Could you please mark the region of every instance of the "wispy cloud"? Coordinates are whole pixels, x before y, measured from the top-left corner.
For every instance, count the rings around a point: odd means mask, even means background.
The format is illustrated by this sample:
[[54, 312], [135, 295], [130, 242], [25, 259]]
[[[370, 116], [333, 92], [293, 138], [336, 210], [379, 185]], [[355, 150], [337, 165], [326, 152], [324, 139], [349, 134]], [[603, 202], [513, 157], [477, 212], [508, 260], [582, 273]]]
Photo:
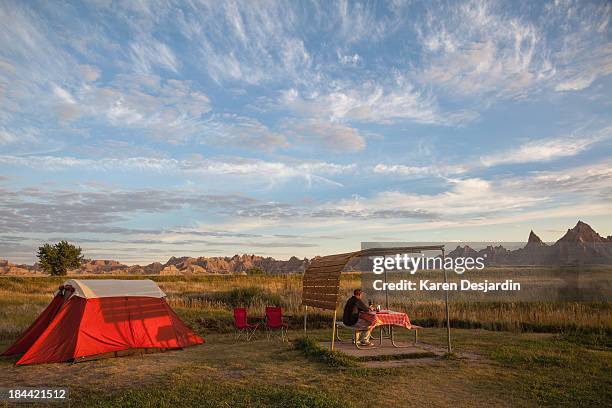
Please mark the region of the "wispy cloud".
[[236, 148], [265, 151], [271, 152], [280, 149], [289, 147], [289, 142], [285, 134], [271, 129], [254, 118], [233, 114], [221, 114], [219, 115], [213, 115], [200, 125], [197, 139], [200, 143], [218, 146], [225, 146], [229, 145]]
[[[420, 222], [424, 220], [478, 220], [486, 218], [494, 221], [495, 215], [516, 213], [527, 214], [531, 211], [539, 211], [544, 207], [554, 206], [557, 200], [562, 200], [580, 203], [603, 203], [611, 198], [610, 179], [612, 172], [609, 160], [593, 164], [560, 171], [534, 172], [524, 176], [507, 176], [495, 181], [491, 181], [478, 178], [448, 178], [446, 187], [442, 192], [430, 194], [417, 194], [401, 190], [379, 192], [369, 197], [360, 196], [322, 203], [311, 208], [303, 208], [277, 203], [273, 205], [268, 204], [260, 210], [248, 213], [249, 216], [263, 216], [272, 218], [292, 217], [306, 221], [313, 218], [330, 218], [341, 219], [348, 218], [409, 220]], [[249, 207], [249, 212], [260, 206]]]
[[513, 191], [521, 190], [535, 193], [552, 194], [565, 197], [564, 200], [579, 200], [585, 202], [599, 202], [604, 203], [612, 199], [612, 163], [610, 159], [590, 164], [577, 166], [560, 171], [536, 171], [524, 176], [506, 177], [503, 182], [505, 187]]
[[195, 51], [203, 63], [207, 74], [217, 81], [240, 81], [252, 84], [271, 82], [289, 78], [294, 80], [302, 77], [310, 77], [309, 73], [311, 62], [311, 57], [306, 49], [303, 41], [291, 28], [291, 21], [296, 21], [298, 10], [287, 3], [272, 2], [263, 7], [259, 5], [233, 2], [226, 2], [222, 4], [204, 3], [187, 13], [181, 13], [178, 22], [179, 30], [187, 40], [195, 45]]
[[310, 183], [317, 180], [326, 181], [326, 176], [331, 176], [356, 172], [357, 164], [340, 164], [321, 161], [308, 161], [276, 162], [238, 157], [221, 159], [206, 159], [199, 157], [179, 160], [171, 158], [155, 157], [130, 157], [91, 159], [65, 156], [16, 156], [0, 155], [0, 164], [52, 171], [70, 170], [127, 171], [143, 171], [163, 173], [180, 173], [197, 175], [239, 177], [268, 180], [287, 180], [297, 178], [304, 178]]
[[357, 129], [353, 128], [342, 123], [312, 119], [296, 119], [298, 120], [286, 121], [282, 128], [298, 145], [303, 144], [315, 146], [317, 148], [323, 148], [327, 150], [336, 151], [350, 152], [363, 150], [366, 145], [366, 140]]
[[[506, 14], [500, 4], [482, 1], [469, 1], [460, 3], [453, 3], [448, 6], [433, 6], [423, 24], [417, 25], [426, 63], [423, 70], [423, 78], [435, 86], [446, 87], [462, 95], [520, 96], [536, 82], [547, 78], [554, 74], [554, 68], [548, 59], [540, 34], [532, 23]], [[440, 20], [439, 15], [446, 16]]]
[[[458, 3], [444, 4], [432, 3], [432, 7], [428, 9], [428, 17], [416, 25], [425, 61], [421, 76], [434, 86], [447, 89], [461, 96], [477, 95], [486, 97], [489, 102], [499, 98], [517, 98], [536, 93], [548, 88], [559, 91], [582, 90], [591, 85], [596, 78], [612, 73], [610, 48], [606, 36], [611, 8], [609, 4], [566, 2], [546, 3], [536, 18], [516, 13], [516, 9], [502, 2], [475, 0]], [[550, 36], [551, 31], [559, 34], [554, 37]]]
[[379, 163], [374, 166], [372, 170], [374, 174], [391, 175], [398, 177], [409, 176], [440, 176], [442, 177], [461, 174], [473, 169], [473, 166], [467, 163], [450, 165], [446, 164], [434, 164], [427, 166], [411, 166], [400, 164], [391, 164]]
[[384, 212], [396, 219], [401, 218], [400, 214], [422, 214], [424, 218], [435, 219], [441, 217], [447, 218], [451, 217], [482, 217], [504, 211], [514, 211], [531, 207], [545, 200], [545, 198], [523, 194], [508, 195], [505, 191], [499, 191], [494, 184], [485, 180], [473, 178], [449, 180], [451, 188], [439, 194], [427, 195], [396, 191], [379, 192], [370, 198], [358, 197], [332, 204], [329, 208], [349, 213], [368, 214], [374, 215]]
[[592, 147], [597, 143], [612, 137], [612, 128], [606, 128], [588, 136], [580, 135], [548, 139], [538, 139], [527, 142], [515, 148], [481, 157], [482, 164], [486, 166], [493, 166], [502, 164], [521, 163], [545, 162], [557, 159], [576, 155]]
[[107, 85], [97, 84], [82, 85], [71, 93], [57, 86], [53, 89], [62, 110], [62, 118], [67, 121], [78, 118], [91, 123], [122, 128], [139, 129], [159, 138], [165, 138], [168, 142], [187, 138], [197, 130], [202, 116], [210, 110], [210, 102], [208, 96], [195, 88], [190, 81], [176, 80], [172, 79], [166, 80], [154, 75], [126, 75], [119, 76]]
[[39, 132], [34, 128], [29, 128], [14, 130], [16, 129], [9, 129], [4, 127], [0, 127], [0, 145], [28, 144], [34, 143], [38, 142], [38, 138]]
[[16, 190], [2, 190], [0, 202], [0, 224], [3, 231], [72, 232], [98, 232], [103, 233], [122, 232], [122, 226], [116, 223], [127, 221], [129, 216], [145, 213], [160, 214], [170, 211], [177, 211], [182, 208], [189, 207], [201, 210], [217, 211], [230, 208], [240, 208], [254, 204], [256, 200], [236, 194], [227, 195], [194, 193], [187, 191], [168, 191], [149, 189], [133, 191], [110, 189], [99, 189], [91, 191], [61, 190], [46, 190], [35, 188]]
[[150, 74], [154, 72], [153, 67], [157, 65], [178, 74], [179, 64], [178, 59], [167, 45], [149, 36], [144, 38], [138, 38], [130, 44], [135, 71]]
[[385, 123], [401, 120], [413, 121], [417, 123], [449, 125], [465, 123], [473, 120], [478, 116], [476, 112], [462, 111], [451, 112], [443, 114], [436, 101], [435, 97], [420, 91], [402, 78], [398, 78], [386, 86], [372, 82], [356, 84], [350, 83], [341, 84], [336, 90], [317, 92], [307, 95], [294, 88], [282, 92], [278, 102], [280, 106], [284, 107], [308, 117], [324, 117], [336, 121], [347, 121]]

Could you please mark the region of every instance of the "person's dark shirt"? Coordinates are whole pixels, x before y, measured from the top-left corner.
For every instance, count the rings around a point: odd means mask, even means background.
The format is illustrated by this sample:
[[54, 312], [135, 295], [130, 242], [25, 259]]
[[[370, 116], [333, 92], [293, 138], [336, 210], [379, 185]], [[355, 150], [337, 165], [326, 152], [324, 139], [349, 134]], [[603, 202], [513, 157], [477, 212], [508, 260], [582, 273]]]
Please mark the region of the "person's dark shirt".
[[369, 311], [369, 307], [360, 299], [353, 295], [346, 303], [343, 314], [343, 323], [348, 326], [351, 326], [356, 324], [358, 320], [360, 310], [365, 312]]

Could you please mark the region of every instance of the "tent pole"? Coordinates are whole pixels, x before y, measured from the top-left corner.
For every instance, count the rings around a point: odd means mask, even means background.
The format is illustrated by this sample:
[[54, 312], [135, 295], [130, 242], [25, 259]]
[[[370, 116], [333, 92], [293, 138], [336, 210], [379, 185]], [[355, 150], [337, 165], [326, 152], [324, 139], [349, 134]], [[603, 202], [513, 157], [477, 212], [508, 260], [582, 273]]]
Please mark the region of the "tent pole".
[[304, 332], [308, 331], [307, 330], [307, 319], [308, 311], [308, 307], [306, 304], [305, 308], [304, 321]]
[[335, 336], [336, 328], [336, 324], [337, 312], [338, 311], [334, 310], [334, 314], [332, 328], [331, 350], [333, 352], [334, 350]]
[[[448, 353], [452, 353], [451, 342], [450, 324], [449, 311], [449, 303], [448, 288], [445, 292], [445, 312], [447, 332], [447, 345]], [[445, 267], [445, 252], [443, 247], [441, 251], [442, 253], [442, 263], [444, 274], [444, 283], [446, 284], [448, 280], [447, 271]]]

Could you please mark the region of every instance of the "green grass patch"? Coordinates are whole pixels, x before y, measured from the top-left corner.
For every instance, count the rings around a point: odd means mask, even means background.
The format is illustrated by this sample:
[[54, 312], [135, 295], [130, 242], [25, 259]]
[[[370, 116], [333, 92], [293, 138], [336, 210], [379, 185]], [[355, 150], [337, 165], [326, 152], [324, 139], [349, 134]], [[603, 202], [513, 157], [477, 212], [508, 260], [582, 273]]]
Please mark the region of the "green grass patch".
[[511, 346], [501, 346], [500, 348], [492, 353], [492, 357], [496, 360], [506, 365], [511, 366], [524, 365], [544, 367], [563, 366], [568, 363], [570, 359], [569, 356], [561, 354], [560, 352], [554, 354], [549, 351], [545, 354], [541, 352], [535, 353], [529, 353], [524, 351], [520, 351]]
[[326, 348], [321, 347], [315, 339], [308, 337], [300, 337], [293, 342], [295, 348], [303, 352], [305, 356], [312, 360], [324, 363], [331, 367], [357, 367], [357, 359], [338, 351], [331, 351]]
[[604, 350], [608, 350], [612, 349], [612, 332], [608, 329], [602, 327], [597, 330], [591, 331], [587, 331], [579, 329], [578, 330], [566, 331], [560, 334], [558, 338], [577, 345], [581, 345], [586, 347]]
[[216, 379], [195, 383], [177, 383], [161, 387], [149, 387], [142, 389], [133, 389], [115, 394], [84, 393], [77, 395], [73, 402], [77, 406], [108, 407], [241, 407], [296, 407], [300, 408], [319, 407], [323, 408], [352, 407], [351, 403], [331, 394], [316, 390], [299, 388], [291, 386], [245, 385], [237, 383], [222, 382]]
[[511, 344], [501, 345], [489, 355], [508, 368], [517, 369], [521, 374], [519, 381], [522, 388], [538, 405], [555, 406], [612, 406], [612, 367], [606, 351], [592, 350], [581, 347], [558, 336], [545, 339], [524, 341], [519, 344]]
[[366, 356], [356, 357], [356, 360], [361, 362], [374, 361], [386, 361], [403, 360], [410, 359], [429, 358], [438, 356], [432, 352], [415, 352], [413, 353], [406, 353], [390, 355], [382, 355]]

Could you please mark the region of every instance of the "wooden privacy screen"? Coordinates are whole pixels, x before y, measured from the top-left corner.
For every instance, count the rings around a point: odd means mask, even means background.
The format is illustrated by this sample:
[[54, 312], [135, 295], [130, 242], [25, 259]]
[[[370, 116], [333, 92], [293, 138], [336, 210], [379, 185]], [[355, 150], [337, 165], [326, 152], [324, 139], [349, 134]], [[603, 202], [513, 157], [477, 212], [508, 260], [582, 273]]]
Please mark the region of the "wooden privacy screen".
[[313, 260], [304, 273], [303, 282], [302, 305], [314, 307], [329, 310], [335, 310], [337, 305], [341, 272], [350, 259], [360, 254], [361, 251], [356, 252], [326, 256]]

